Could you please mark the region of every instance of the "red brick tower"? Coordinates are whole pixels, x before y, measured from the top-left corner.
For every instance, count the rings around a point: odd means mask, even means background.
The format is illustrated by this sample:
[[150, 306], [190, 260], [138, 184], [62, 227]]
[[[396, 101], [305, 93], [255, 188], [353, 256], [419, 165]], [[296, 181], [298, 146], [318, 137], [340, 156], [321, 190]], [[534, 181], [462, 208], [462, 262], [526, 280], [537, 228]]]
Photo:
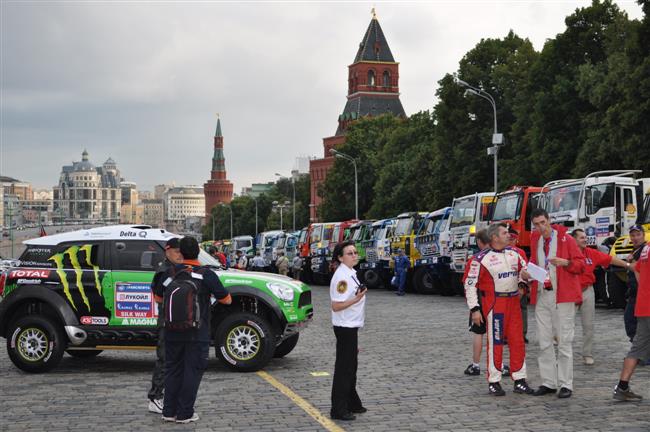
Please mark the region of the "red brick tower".
[[323, 139], [324, 159], [310, 160], [311, 195], [310, 220], [317, 221], [317, 209], [321, 202], [321, 198], [317, 193], [319, 185], [324, 182], [334, 162], [334, 157], [330, 154], [330, 149], [338, 147], [345, 143], [348, 124], [364, 116], [373, 116], [388, 113], [398, 116], [406, 116], [400, 100], [398, 83], [399, 75], [399, 64], [394, 59], [373, 9], [373, 16], [361, 43], [353, 63], [348, 66], [348, 87], [347, 102], [342, 113], [338, 119], [338, 127], [335, 135]]
[[226, 178], [225, 161], [223, 150], [223, 138], [221, 128], [220, 119], [217, 119], [216, 131], [214, 138], [214, 154], [212, 160], [211, 178], [204, 184], [205, 206], [206, 219], [210, 216], [211, 209], [216, 205], [220, 203], [230, 203], [233, 195], [233, 184]]

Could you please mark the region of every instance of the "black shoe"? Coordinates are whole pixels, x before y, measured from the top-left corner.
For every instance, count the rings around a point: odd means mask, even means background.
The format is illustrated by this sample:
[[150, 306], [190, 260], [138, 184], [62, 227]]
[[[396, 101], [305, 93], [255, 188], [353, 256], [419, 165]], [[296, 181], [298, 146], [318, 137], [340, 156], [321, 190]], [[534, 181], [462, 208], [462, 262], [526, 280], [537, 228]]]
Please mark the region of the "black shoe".
[[356, 416], [349, 412], [341, 414], [335, 414], [331, 413], [330, 417], [336, 420], [351, 421], [356, 419]]
[[572, 396], [572, 391], [566, 388], [562, 387], [559, 392], [558, 394], [558, 398], [568, 398]]
[[533, 396], [542, 396], [548, 394], [553, 394], [557, 392], [557, 390], [556, 389], [552, 389], [542, 385], [538, 389], [534, 391]]
[[480, 375], [480, 367], [472, 365], [471, 363], [464, 371], [464, 374], [472, 376], [476, 376]]
[[359, 414], [366, 413], [368, 411], [367, 408], [366, 408], [362, 406], [362, 407], [355, 409], [350, 409], [351, 413]]
[[514, 385], [514, 390], [513, 388], [514, 393], [524, 394], [528, 394], [529, 395], [534, 393], [534, 390], [528, 386], [527, 382], [523, 379], [519, 380], [517, 380]]
[[489, 392], [491, 395], [498, 396], [503, 396], [506, 394], [505, 392], [500, 385], [501, 384], [497, 382], [495, 383], [490, 383], [489, 386]]
[[502, 376], [510, 376], [510, 370], [508, 365], [503, 365], [502, 368]]

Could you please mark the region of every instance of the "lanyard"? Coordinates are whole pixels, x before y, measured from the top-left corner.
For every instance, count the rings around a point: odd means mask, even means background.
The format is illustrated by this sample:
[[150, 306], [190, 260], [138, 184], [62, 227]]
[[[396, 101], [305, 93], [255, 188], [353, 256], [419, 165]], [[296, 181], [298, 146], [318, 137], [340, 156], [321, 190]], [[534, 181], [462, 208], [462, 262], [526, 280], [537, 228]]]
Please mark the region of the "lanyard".
[[[555, 230], [552, 230], [548, 245], [548, 253], [544, 250], [543, 250], [544, 254], [545, 264], [544, 268], [547, 270], [550, 268], [548, 266], [549, 262], [549, 258], [551, 251], [551, 247], [555, 233]], [[545, 243], [545, 239], [542, 238], [542, 239]]]

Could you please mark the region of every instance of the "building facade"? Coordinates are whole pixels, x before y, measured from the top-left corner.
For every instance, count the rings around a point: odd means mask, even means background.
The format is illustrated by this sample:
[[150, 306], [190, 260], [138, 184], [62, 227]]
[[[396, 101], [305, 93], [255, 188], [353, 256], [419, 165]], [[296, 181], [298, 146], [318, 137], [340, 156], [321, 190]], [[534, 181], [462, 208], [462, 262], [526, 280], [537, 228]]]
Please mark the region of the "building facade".
[[101, 167], [96, 167], [89, 161], [88, 152], [84, 150], [81, 161], [75, 162], [71, 165], [63, 166], [58, 185], [53, 188], [53, 218], [58, 221], [68, 220], [81, 221], [102, 221], [108, 223], [118, 223], [120, 219], [121, 201], [121, 190], [120, 185], [122, 178], [114, 160], [109, 157]]
[[327, 179], [327, 174], [333, 165], [334, 158], [330, 151], [345, 143], [347, 127], [353, 122], [363, 117], [387, 114], [404, 117], [405, 113], [399, 97], [399, 64], [395, 61], [374, 11], [373, 16], [360, 44], [353, 63], [348, 66], [348, 88], [347, 101], [342, 113], [338, 116], [338, 125], [335, 135], [323, 139], [323, 158], [310, 160], [311, 197], [310, 210], [310, 221], [316, 221], [318, 217], [318, 207], [323, 199], [318, 195], [319, 186]]
[[184, 221], [189, 217], [205, 217], [205, 197], [203, 188], [195, 186], [185, 186], [183, 187], [175, 187], [168, 190], [165, 194], [165, 221], [168, 226], [179, 225], [184, 226]]
[[219, 203], [224, 203], [228, 204], [232, 201], [233, 193], [233, 184], [226, 178], [225, 159], [223, 149], [223, 137], [221, 129], [220, 119], [217, 119], [216, 131], [214, 138], [214, 151], [212, 161], [211, 177], [204, 185], [205, 203], [204, 214], [206, 218], [210, 215], [212, 208]]
[[146, 225], [150, 225], [157, 228], [164, 228], [164, 207], [162, 199], [142, 199], [141, 202], [143, 210], [142, 223]]

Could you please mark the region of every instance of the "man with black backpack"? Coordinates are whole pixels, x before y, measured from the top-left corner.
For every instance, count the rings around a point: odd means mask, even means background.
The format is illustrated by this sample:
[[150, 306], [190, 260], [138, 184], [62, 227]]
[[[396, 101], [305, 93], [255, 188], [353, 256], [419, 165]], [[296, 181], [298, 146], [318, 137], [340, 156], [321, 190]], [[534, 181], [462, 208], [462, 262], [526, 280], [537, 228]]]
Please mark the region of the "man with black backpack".
[[212, 269], [202, 266], [197, 259], [199, 254], [199, 245], [194, 237], [183, 237], [180, 241], [180, 251], [183, 257], [183, 264], [175, 266], [175, 274], [164, 281], [165, 353], [165, 392], [163, 414], [163, 421], [182, 423], [196, 422], [200, 417], [194, 412], [194, 405], [203, 372], [206, 368], [209, 356], [210, 336], [210, 296], [213, 295], [219, 303], [230, 305], [232, 300], [230, 295]]

